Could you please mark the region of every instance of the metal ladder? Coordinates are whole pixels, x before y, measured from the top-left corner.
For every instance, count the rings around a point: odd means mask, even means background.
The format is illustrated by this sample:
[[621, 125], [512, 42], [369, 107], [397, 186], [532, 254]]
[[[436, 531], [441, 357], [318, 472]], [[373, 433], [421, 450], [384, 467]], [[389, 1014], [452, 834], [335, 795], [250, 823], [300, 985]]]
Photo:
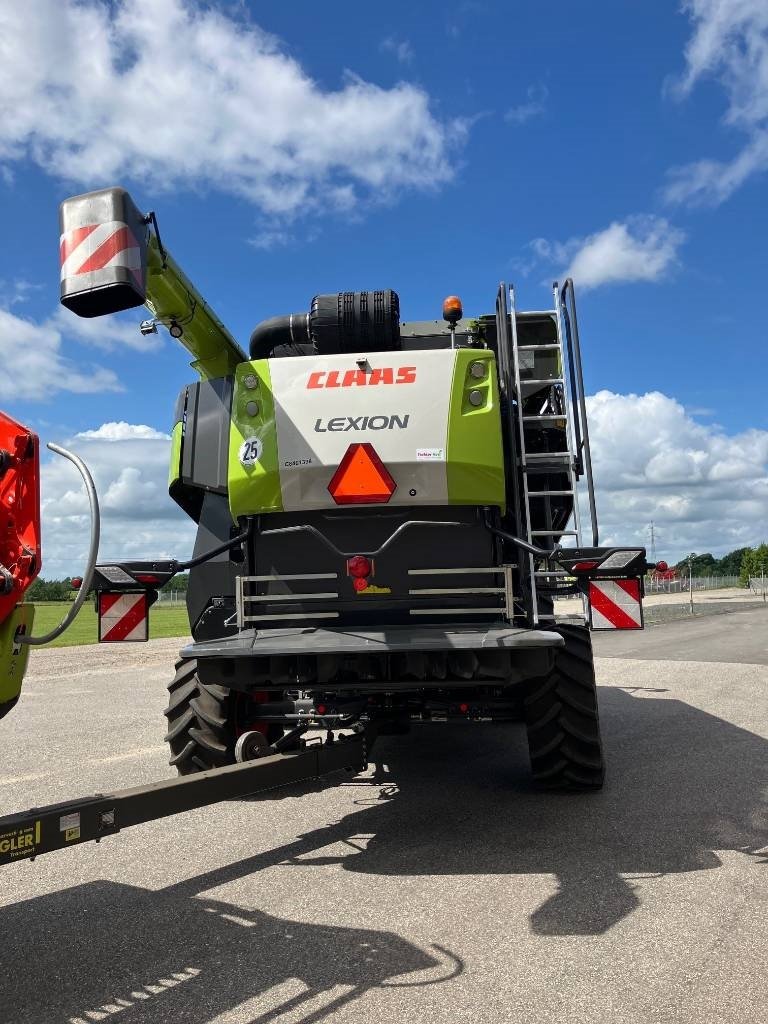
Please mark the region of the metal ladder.
[[[568, 279], [560, 292], [556, 281], [553, 285], [554, 309], [519, 313], [522, 318], [551, 317], [555, 325], [555, 341], [536, 344], [519, 344], [514, 287], [509, 285], [509, 305], [515, 394], [519, 432], [518, 462], [522, 472], [522, 502], [527, 542], [545, 548], [553, 546], [553, 537], [574, 537], [578, 547], [582, 544], [580, 515], [576, 482], [586, 472], [592, 525], [593, 545], [597, 545], [597, 528], [582, 375], [572, 282]], [[528, 450], [529, 432], [536, 427], [564, 420], [568, 450], [555, 452], [532, 452]], [[521, 352], [555, 352], [558, 376], [539, 379], [521, 377]], [[568, 575], [564, 570], [536, 569], [536, 556], [528, 554], [533, 626], [538, 625], [540, 620], [554, 620], [554, 615], [539, 615], [537, 579], [549, 582]], [[535, 414], [524, 412], [524, 386], [548, 387], [560, 408]], [[571, 529], [554, 530], [552, 523], [551, 497], [573, 497], [573, 510], [566, 527], [573, 524]], [[531, 499], [543, 499], [546, 511], [545, 519], [550, 529], [532, 529]], [[538, 487], [536, 478], [551, 473], [567, 475], [568, 488], [557, 490]], [[563, 343], [563, 320], [565, 324], [566, 347]], [[571, 294], [571, 312], [568, 306], [568, 290]]]

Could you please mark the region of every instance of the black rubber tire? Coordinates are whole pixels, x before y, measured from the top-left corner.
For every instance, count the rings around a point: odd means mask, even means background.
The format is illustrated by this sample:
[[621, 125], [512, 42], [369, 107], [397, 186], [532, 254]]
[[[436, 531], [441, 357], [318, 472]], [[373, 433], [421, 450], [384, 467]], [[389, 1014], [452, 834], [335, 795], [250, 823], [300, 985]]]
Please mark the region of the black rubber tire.
[[233, 692], [223, 686], [202, 684], [198, 677], [196, 659], [181, 659], [176, 664], [175, 676], [168, 686], [169, 704], [164, 713], [169, 722], [165, 740], [170, 746], [170, 764], [175, 767], [181, 776], [235, 763], [235, 745], [236, 739], [232, 709]]
[[560, 623], [543, 627], [560, 633], [565, 638], [565, 646], [556, 650], [554, 666], [547, 676], [532, 681], [524, 703], [529, 751], [533, 775], [537, 783], [548, 787], [582, 791], [601, 789], [604, 779], [604, 770], [591, 639], [589, 631], [585, 626]]

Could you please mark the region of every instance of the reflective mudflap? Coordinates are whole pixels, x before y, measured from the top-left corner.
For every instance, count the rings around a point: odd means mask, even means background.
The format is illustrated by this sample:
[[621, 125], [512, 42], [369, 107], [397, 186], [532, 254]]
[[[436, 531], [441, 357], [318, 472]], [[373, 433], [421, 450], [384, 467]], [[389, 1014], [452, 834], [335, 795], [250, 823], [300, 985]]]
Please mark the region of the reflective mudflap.
[[624, 630], [644, 628], [642, 604], [642, 586], [640, 578], [589, 580], [587, 593], [590, 613], [590, 629], [595, 630]]
[[99, 591], [97, 608], [98, 618], [98, 642], [142, 642], [148, 640], [148, 628], [149, 606], [147, 592], [131, 593], [112, 591]]

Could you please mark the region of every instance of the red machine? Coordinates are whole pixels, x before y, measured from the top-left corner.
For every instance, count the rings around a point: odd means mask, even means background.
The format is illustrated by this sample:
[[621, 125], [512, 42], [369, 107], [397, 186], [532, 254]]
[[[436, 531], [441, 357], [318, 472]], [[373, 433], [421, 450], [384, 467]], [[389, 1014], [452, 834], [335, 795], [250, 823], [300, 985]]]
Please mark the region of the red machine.
[[39, 479], [39, 444], [37, 436], [0, 411], [0, 512], [2, 516], [0, 532], [0, 624], [5, 621], [40, 571], [41, 565]]

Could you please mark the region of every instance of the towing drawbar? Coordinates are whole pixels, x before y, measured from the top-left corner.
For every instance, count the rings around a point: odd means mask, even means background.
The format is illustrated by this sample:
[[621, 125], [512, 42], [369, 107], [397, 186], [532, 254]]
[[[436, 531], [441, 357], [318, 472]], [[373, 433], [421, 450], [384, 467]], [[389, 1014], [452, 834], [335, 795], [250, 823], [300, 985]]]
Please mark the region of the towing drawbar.
[[373, 733], [369, 728], [352, 735], [340, 735], [332, 742], [309, 744], [299, 751], [267, 755], [254, 760], [135, 788], [123, 789], [110, 794], [100, 794], [38, 808], [0, 818], [0, 866], [91, 841], [97, 842], [126, 828], [226, 800], [256, 796], [288, 785], [319, 779], [337, 772], [358, 772], [366, 769]]

